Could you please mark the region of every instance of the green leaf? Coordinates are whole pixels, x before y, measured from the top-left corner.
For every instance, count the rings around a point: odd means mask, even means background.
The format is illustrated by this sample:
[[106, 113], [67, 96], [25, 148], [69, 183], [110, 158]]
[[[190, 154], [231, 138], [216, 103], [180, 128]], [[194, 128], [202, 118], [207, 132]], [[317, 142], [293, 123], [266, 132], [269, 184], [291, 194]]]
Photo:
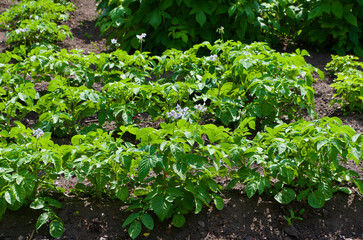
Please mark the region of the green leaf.
[[140, 221], [136, 221], [134, 222], [129, 226], [128, 230], [129, 236], [133, 239], [134, 239], [141, 233], [142, 225]]
[[166, 193], [168, 196], [179, 197], [184, 197], [184, 195], [180, 189], [173, 187], [169, 187], [166, 189]]
[[306, 198], [308, 195], [310, 191], [310, 189], [306, 189], [306, 190], [300, 192], [297, 197], [297, 201], [300, 201]]
[[324, 197], [325, 201], [330, 200], [333, 195], [333, 188], [328, 184], [323, 182], [319, 184], [318, 189], [322, 194]]
[[333, 13], [337, 18], [341, 19], [343, 14], [343, 10], [344, 10], [343, 6], [340, 1], [334, 1], [332, 4], [331, 9]]
[[353, 51], [354, 49], [354, 53], [358, 56], [363, 57], [363, 49], [359, 46], [354, 46]]
[[325, 198], [323, 194], [320, 191], [316, 190], [308, 195], [308, 201], [309, 205], [313, 207], [314, 208], [320, 208], [324, 206], [325, 202]]
[[349, 195], [350, 194], [353, 192], [348, 188], [344, 187], [338, 187], [338, 190], [343, 192]]
[[281, 142], [278, 146], [278, 154], [281, 155], [285, 152], [287, 148], [286, 144], [282, 143]]
[[4, 195], [5, 200], [9, 203], [7, 204], [13, 205], [15, 202], [16, 201], [15, 198], [14, 194], [10, 191], [6, 191]]
[[124, 202], [125, 201], [126, 201], [129, 196], [129, 192], [127, 187], [122, 187], [121, 189], [117, 189], [116, 192], [116, 197], [120, 199], [120, 200]]
[[167, 215], [168, 212], [171, 206], [170, 202], [168, 202], [163, 194], [156, 194], [151, 200], [151, 206], [155, 213], [159, 217], [161, 221], [163, 221]]
[[23, 203], [24, 198], [25, 200], [26, 194], [24, 190], [21, 186], [17, 185], [12, 185], [12, 187], [11, 187], [14, 194], [15, 198], [18, 202]]
[[151, 14], [149, 22], [153, 27], [154, 29], [158, 29], [157, 28], [161, 23], [162, 19], [159, 9], [155, 9]]
[[174, 214], [172, 221], [174, 226], [177, 227], [181, 227], [185, 224], [186, 220], [184, 216], [179, 214]]
[[214, 195], [213, 200], [215, 205], [218, 210], [222, 210], [224, 207], [224, 203], [223, 199], [219, 196], [218, 195]]
[[46, 197], [44, 198], [47, 203], [47, 205], [58, 208], [61, 208], [62, 206], [60, 202], [54, 199], [49, 197]]
[[50, 223], [49, 230], [50, 235], [55, 238], [61, 238], [61, 235], [62, 237], [64, 231], [64, 227], [63, 222], [57, 219], [55, 220], [54, 220]]
[[22, 93], [18, 93], [19, 99], [25, 102], [28, 97], [26, 94]]
[[320, 6], [319, 6], [317, 7], [316, 7], [312, 10], [310, 11], [308, 16], [308, 20], [313, 19], [313, 18], [321, 16], [322, 12], [323, 14], [324, 9]]
[[57, 172], [61, 171], [63, 162], [61, 157], [60, 157], [53, 155], [52, 158], [51, 158], [54, 165], [54, 167]]
[[43, 198], [37, 198], [31, 203], [30, 208], [35, 209], [41, 209], [45, 207], [45, 202]]
[[352, 147], [351, 146], [350, 151], [349, 157], [354, 159], [355, 163], [358, 165], [360, 163], [361, 155], [361, 151], [359, 146], [354, 146], [356, 147]]
[[95, 103], [99, 103], [100, 98], [98, 94], [94, 93], [90, 93], [88, 96], [88, 98], [90, 101]]
[[167, 9], [168, 8], [173, 5], [173, 1], [175, 0], [165, 0], [161, 1], [160, 5], [160, 9], [163, 10]]
[[196, 21], [201, 25], [199, 26], [203, 26], [206, 21], [206, 17], [204, 12], [203, 11], [199, 11], [197, 12], [196, 13], [195, 17]]
[[183, 42], [186, 43], [187, 43], [189, 38], [187, 34], [185, 33], [181, 33], [181, 37]]
[[201, 212], [203, 206], [203, 202], [202, 204], [201, 200], [197, 199], [195, 199], [195, 212], [193, 213], [198, 214], [200, 212]]
[[97, 187], [100, 189], [104, 188], [108, 181], [108, 177], [104, 175], [104, 173], [102, 170], [98, 175], [97, 173], [96, 179]]
[[322, 147], [328, 143], [328, 140], [326, 139], [324, 139], [320, 141], [317, 143], [317, 151], [319, 151]]
[[287, 182], [285, 183], [290, 184], [293, 179], [294, 175], [294, 171], [289, 167], [286, 166], [281, 168], [281, 172], [280, 172], [282, 176], [286, 178]]
[[351, 13], [347, 13], [349, 14], [344, 15], [344, 17], [348, 22], [356, 27], [358, 27], [357, 20], [356, 16], [355, 16]]
[[183, 163], [178, 162], [174, 164], [173, 165], [173, 169], [174, 171], [180, 178], [184, 180], [186, 178], [186, 174], [188, 169], [188, 166], [187, 165]]
[[360, 193], [363, 194], [363, 181], [359, 179], [353, 179], [353, 181], [358, 188]]
[[218, 190], [218, 184], [212, 179], [208, 179], [207, 182], [210, 189], [211, 190], [214, 192], [217, 192]]
[[183, 148], [180, 147], [176, 144], [172, 144], [171, 146], [170, 144], [170, 149], [172, 154], [175, 159], [179, 162], [183, 160], [184, 154]]
[[122, 226], [122, 227], [126, 227], [128, 225], [136, 219], [140, 217], [140, 212], [137, 212], [130, 214], [124, 222]]
[[275, 198], [275, 200], [282, 204], [287, 204], [289, 203], [296, 198], [296, 194], [294, 190], [289, 188], [284, 188], [281, 192], [277, 193], [274, 198]]
[[38, 218], [36, 224], [36, 228], [37, 230], [48, 221], [51, 215], [51, 213], [49, 212], [45, 212], [41, 214]]
[[122, 160], [123, 164], [128, 171], [130, 171], [131, 164], [133, 159], [129, 156], [127, 156], [123, 155], [122, 158]]
[[250, 198], [256, 193], [256, 192], [258, 188], [258, 184], [254, 181], [250, 181], [246, 186], [246, 193], [249, 199]]
[[228, 15], [231, 16], [233, 15], [237, 8], [237, 4], [233, 4], [235, 5], [231, 5], [231, 6], [228, 10]]
[[144, 226], [149, 229], [152, 230], [153, 230], [154, 226], [154, 222], [153, 218], [148, 214], [146, 213], [142, 215], [141, 220]]
[[151, 169], [156, 166], [156, 163], [158, 160], [157, 156], [153, 155], [152, 155], [146, 154], [148, 155], [144, 155], [139, 164], [138, 169], [139, 173], [138, 175], [141, 182], [148, 174]]

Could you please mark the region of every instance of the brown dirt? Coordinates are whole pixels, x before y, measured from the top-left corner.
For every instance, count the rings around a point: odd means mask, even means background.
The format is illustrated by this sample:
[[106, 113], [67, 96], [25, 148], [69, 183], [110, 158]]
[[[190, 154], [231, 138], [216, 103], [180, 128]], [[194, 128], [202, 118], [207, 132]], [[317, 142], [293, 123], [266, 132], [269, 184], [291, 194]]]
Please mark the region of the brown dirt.
[[[349, 195], [338, 193], [320, 209], [312, 209], [306, 202], [283, 205], [279, 204], [273, 199], [256, 196], [250, 199], [240, 190], [235, 189], [224, 193], [225, 208], [219, 211], [213, 207], [206, 208], [197, 215], [189, 214], [185, 225], [181, 228], [172, 227], [169, 220], [156, 224], [154, 230], [150, 232], [144, 229], [139, 239], [184, 239], [202, 239], [206, 240], [219, 239], [315, 239], [363, 239], [363, 197], [357, 193], [357, 189], [353, 187], [353, 194]], [[81, 198], [70, 197], [60, 199], [63, 205], [58, 214], [65, 224], [65, 231], [62, 239], [128, 239], [127, 229], [120, 227], [128, 215], [123, 211], [124, 206], [118, 201], [104, 199], [100, 200], [89, 197]], [[84, 0], [73, 0], [78, 8], [76, 12], [72, 13], [70, 19], [65, 23], [71, 27], [74, 38], [65, 40], [60, 46], [69, 50], [75, 48], [97, 52], [105, 51], [106, 40], [100, 36], [100, 32], [95, 26], [97, 14], [94, 1]], [[15, 212], [7, 211], [0, 225], [0, 240], [23, 239], [50, 239], [47, 226], [43, 227], [39, 230], [35, 230], [36, 219], [42, 213], [28, 208], [24, 208]], [[344, 123], [351, 126], [358, 132], [363, 132], [363, 113], [354, 113], [344, 116], [338, 105], [330, 106], [330, 101], [335, 91], [329, 87], [333, 80], [327, 74], [324, 82], [319, 80], [313, 85], [316, 92], [315, 99], [315, 109], [319, 116], [340, 117]], [[310, 51], [312, 56], [306, 58], [307, 62], [323, 70], [324, 66], [331, 60], [330, 53], [323, 52], [317, 53]], [[305, 211], [302, 215], [303, 221], [298, 220], [294, 222], [292, 226], [288, 226], [283, 216], [290, 216], [289, 210], [299, 211], [302, 207]], [[8, 0], [1, 0], [0, 5], [0, 13], [15, 3]], [[66, 188], [71, 188], [78, 180], [66, 181], [60, 179], [58, 184]], [[5, 32], [0, 29], [0, 53], [6, 48], [5, 42]], [[358, 167], [353, 163], [347, 163], [362, 175], [362, 164]], [[33, 120], [28, 118], [29, 126]], [[92, 42], [96, 43], [98, 50], [94, 46]], [[60, 139], [66, 143], [68, 139]], [[221, 179], [221, 184], [226, 180]]]

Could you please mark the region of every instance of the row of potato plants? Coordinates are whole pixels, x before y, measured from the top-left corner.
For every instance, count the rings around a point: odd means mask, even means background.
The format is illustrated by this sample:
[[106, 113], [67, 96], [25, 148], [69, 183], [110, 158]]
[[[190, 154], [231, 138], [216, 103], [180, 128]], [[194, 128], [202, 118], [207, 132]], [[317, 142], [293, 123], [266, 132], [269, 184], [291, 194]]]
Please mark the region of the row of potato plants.
[[[323, 79], [322, 72], [306, 63], [303, 56], [307, 55], [306, 51], [298, 51], [293, 54], [275, 52], [262, 42], [249, 45], [231, 41], [225, 42], [218, 41], [213, 45], [206, 42], [195, 46], [188, 51], [168, 50], [161, 56], [150, 56], [146, 53], [137, 52], [132, 55], [120, 50], [109, 53], [83, 55], [82, 51], [73, 50], [69, 52], [65, 50], [57, 51], [46, 46], [37, 47], [27, 52], [23, 45], [13, 51], [0, 54], [2, 95], [1, 109], [3, 113], [0, 119], [8, 129], [12, 118], [16, 117], [20, 120], [32, 111], [40, 115], [37, 127], [41, 128], [45, 131], [54, 131], [58, 136], [73, 135], [81, 131], [80, 122], [85, 118], [97, 115], [99, 125], [92, 128], [101, 127], [107, 121], [115, 121], [118, 127], [134, 123], [133, 116], [142, 112], [148, 112], [154, 120], [160, 117], [167, 121], [167, 113], [173, 110], [177, 104], [195, 111], [195, 105], [201, 104], [206, 107], [205, 116], [210, 119], [215, 119], [225, 126], [236, 128], [244, 118], [255, 117], [258, 131], [265, 126], [281, 122], [281, 118], [288, 120], [298, 119], [305, 110], [314, 117], [314, 91], [312, 87], [313, 80], [312, 73], [317, 71]], [[34, 90], [35, 83], [49, 82], [47, 92], [38, 93]], [[198, 120], [192, 115], [186, 117], [193, 121]], [[102, 90], [95, 88], [96, 84], [102, 85]], [[92, 130], [91, 126], [83, 131]]]
[[[62, 206], [56, 199], [50, 197], [50, 192], [65, 192], [53, 182], [63, 175], [66, 179], [77, 177], [79, 182], [72, 191], [76, 194], [82, 193], [122, 200], [128, 206], [127, 211], [131, 213], [121, 226], [128, 227], [128, 231], [133, 240], [142, 232], [142, 225], [148, 229], [153, 230], [155, 215], [160, 221], [171, 219], [174, 226], [182, 227], [186, 220], [185, 215], [191, 212], [198, 214], [204, 205], [214, 204], [217, 209], [222, 209], [224, 205], [221, 193], [239, 183], [245, 184], [245, 192], [249, 198], [257, 193], [273, 197], [281, 204], [287, 204], [293, 201], [305, 201], [314, 208], [321, 208], [332, 196], [335, 191], [342, 191], [349, 194], [351, 190], [342, 184], [352, 181], [363, 194], [363, 183], [356, 172], [343, 166], [350, 158], [359, 164], [362, 156], [362, 135], [355, 132], [351, 127], [343, 125], [339, 118], [325, 118], [308, 122], [303, 120], [288, 124], [280, 124], [273, 128], [266, 127], [266, 131], [260, 132], [250, 141], [245, 136], [249, 134], [247, 126], [254, 120], [250, 118], [233, 131], [225, 127], [208, 124], [191, 123], [183, 119], [169, 123], [162, 123], [159, 129], [138, 127], [133, 125], [121, 127], [121, 136], [127, 132], [136, 137], [136, 143], [124, 141], [121, 137], [113, 138], [112, 134], [99, 129], [83, 135], [72, 136], [72, 145], [57, 146], [51, 139], [51, 133], [27, 128], [19, 122], [8, 131], [1, 131], [0, 164], [0, 217], [8, 210], [17, 210], [24, 206], [29, 206], [34, 209], [43, 210], [36, 223], [37, 229], [48, 222], [51, 236], [58, 238], [63, 234], [64, 223], [57, 215], [55, 209]], [[228, 177], [231, 181], [225, 189], [218, 183], [217, 176]], [[87, 186], [82, 183], [86, 179], [93, 184]]]
[[336, 94], [332, 97], [338, 97], [332, 101], [332, 104], [337, 103], [341, 105], [343, 109], [346, 113], [354, 111], [363, 112], [363, 63], [358, 61], [360, 59], [357, 57], [348, 55], [346, 56], [332, 56], [333, 60], [325, 67], [331, 74], [335, 75], [334, 83], [329, 86], [335, 88]]
[[51, 45], [58, 41], [62, 41], [67, 37], [73, 38], [73, 36], [67, 25], [60, 25], [61, 22], [69, 19], [69, 12], [75, 10], [75, 5], [69, 1], [63, 0], [25, 0], [13, 5], [10, 9], [0, 14], [0, 27], [9, 31], [6, 33], [7, 39], [6, 44], [14, 47], [24, 45], [30, 47], [46, 43]]

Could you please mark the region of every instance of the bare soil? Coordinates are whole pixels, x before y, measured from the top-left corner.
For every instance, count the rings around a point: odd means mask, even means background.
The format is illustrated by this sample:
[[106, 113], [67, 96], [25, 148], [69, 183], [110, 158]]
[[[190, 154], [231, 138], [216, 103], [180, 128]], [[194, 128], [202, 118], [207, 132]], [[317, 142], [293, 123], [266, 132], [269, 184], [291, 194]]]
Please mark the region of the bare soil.
[[[224, 193], [225, 208], [219, 211], [212, 207], [205, 207], [203, 211], [197, 215], [189, 214], [185, 225], [181, 228], [173, 227], [169, 220], [156, 224], [154, 230], [150, 232], [144, 229], [139, 239], [159, 240], [175, 239], [186, 240], [200, 239], [207, 240], [244, 239], [248, 240], [265, 239], [363, 239], [363, 198], [355, 187], [352, 187], [353, 193], [349, 195], [339, 192], [320, 209], [313, 209], [305, 202], [296, 202], [286, 205], [282, 205], [265, 196], [255, 196], [249, 200], [242, 189], [235, 189]], [[125, 207], [121, 202], [108, 199], [96, 199], [91, 196], [79, 197], [59, 197], [63, 207], [57, 212], [65, 224], [65, 230], [62, 239], [129, 239], [127, 229], [120, 227], [129, 214], [124, 212]], [[76, 48], [98, 53], [106, 50], [106, 39], [100, 36], [100, 30], [95, 26], [97, 15], [95, 1], [83, 0], [73, 0], [78, 8], [64, 24], [69, 25], [74, 38], [65, 40], [60, 46], [69, 50]], [[25, 239], [51, 239], [47, 225], [36, 231], [35, 224], [37, 219], [41, 212], [26, 208], [15, 211], [7, 211], [3, 219], [0, 223], [0, 240]], [[358, 132], [363, 132], [363, 113], [352, 113], [345, 116], [338, 105], [330, 106], [330, 101], [334, 94], [334, 89], [329, 87], [333, 80], [327, 73], [324, 81], [318, 80], [314, 83], [315, 95], [315, 110], [320, 117], [339, 117], [343, 123], [352, 127]], [[307, 62], [323, 70], [325, 66], [331, 59], [329, 52], [319, 52], [309, 51], [311, 56], [306, 58]], [[306, 209], [300, 217], [304, 220], [297, 220], [289, 227], [283, 216], [290, 217], [289, 209], [296, 211]], [[66, 189], [72, 188], [77, 182], [76, 178], [68, 181], [61, 179], [56, 183]], [[4, 52], [6, 48], [5, 31], [0, 29], [0, 52]], [[0, 0], [0, 13], [15, 3], [8, 0]], [[348, 162], [349, 166], [363, 176], [362, 165], [357, 166], [352, 162]], [[31, 127], [33, 120], [30, 115], [27, 121]], [[226, 179], [220, 179], [221, 184], [225, 183]], [[64, 143], [70, 142], [66, 139], [63, 139]], [[40, 90], [43, 86], [38, 86]]]

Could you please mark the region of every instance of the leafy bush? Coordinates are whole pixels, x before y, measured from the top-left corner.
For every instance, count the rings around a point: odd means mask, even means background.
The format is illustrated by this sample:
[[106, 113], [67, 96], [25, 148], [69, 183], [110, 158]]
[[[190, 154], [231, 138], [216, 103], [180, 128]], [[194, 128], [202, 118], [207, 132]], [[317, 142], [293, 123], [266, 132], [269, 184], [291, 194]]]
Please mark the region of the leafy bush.
[[350, 56], [348, 55], [343, 57], [336, 56], [332, 56], [333, 60], [327, 64], [326, 69], [328, 70], [337, 77], [334, 81], [330, 86], [336, 89], [336, 93], [333, 97], [332, 104], [339, 103], [343, 107], [344, 111], [348, 112], [353, 111], [363, 112], [363, 63], [354, 60], [358, 60], [358, 57]]
[[[294, 200], [308, 200], [309, 205], [315, 208], [321, 208], [332, 196], [335, 191], [351, 192], [347, 188], [341, 187], [337, 184], [347, 181], [353, 181], [362, 192], [363, 184], [356, 172], [343, 166], [350, 159], [359, 164], [362, 158], [362, 136], [349, 127], [343, 125], [339, 118], [324, 118], [310, 122], [302, 120], [288, 125], [284, 124], [272, 128], [266, 127], [265, 132], [258, 133], [253, 141], [255, 145], [248, 147], [236, 146], [230, 150], [230, 157], [242, 166], [235, 174], [236, 179], [246, 184], [246, 193], [249, 198], [257, 193], [261, 194], [266, 191], [274, 196], [275, 200], [283, 204], [287, 204]], [[260, 168], [252, 168], [252, 164], [257, 164]]]
[[[64, 167], [60, 152], [52, 151], [60, 146], [54, 146], [54, 143], [50, 140], [51, 134], [40, 131], [33, 131], [23, 125], [19, 122], [14, 122], [17, 126], [8, 131], [3, 130], [0, 133], [1, 144], [0, 153], [0, 220], [7, 209], [15, 211], [19, 209], [23, 206], [29, 206], [35, 209], [42, 209], [46, 212], [41, 214], [36, 224], [37, 229], [50, 220], [50, 233], [53, 237], [58, 238], [63, 234], [63, 223], [53, 210], [54, 207], [60, 208], [61, 204], [56, 200], [49, 197], [42, 197], [52, 191], [57, 191], [52, 181], [58, 179], [59, 173]], [[16, 139], [14, 143], [7, 143], [6, 139]]]
[[356, 55], [363, 56], [363, 49], [361, 48], [363, 36], [362, 28], [363, 18], [363, 0], [321, 0], [315, 1], [293, 0], [272, 0], [261, 3], [261, 16], [262, 28], [266, 31], [265, 33], [271, 40], [275, 42], [282, 38], [286, 38], [291, 41], [298, 42], [302, 42], [314, 45], [320, 48], [325, 47], [330, 47], [339, 54], [344, 54], [353, 50]]
[[257, 17], [259, 4], [257, 0], [247, 1], [231, 1], [221, 0], [217, 1], [203, 0], [194, 1], [188, 0], [165, 0], [159, 1], [155, 0], [145, 1], [128, 0], [124, 1], [97, 0], [99, 8], [102, 12], [98, 19], [97, 25], [100, 26], [102, 34], [108, 33], [108, 39], [117, 38], [123, 49], [128, 51], [132, 48], [139, 49], [140, 43], [136, 37], [137, 34], [146, 33], [145, 49], [151, 50], [155, 53], [163, 51], [168, 48], [186, 49], [197, 43], [207, 40], [213, 43], [220, 35], [215, 31], [222, 26], [224, 27], [223, 39], [243, 39], [249, 42], [260, 38], [260, 25]]
[[277, 44], [282, 41], [286, 41], [287, 44], [291, 43], [297, 40], [302, 31], [303, 27], [307, 24], [306, 22], [309, 12], [309, 1], [293, 0], [270, 0], [268, 1], [261, 1], [259, 14], [261, 18], [261, 22], [262, 28], [266, 37], [266, 41], [273, 44]]
[[362, 44], [363, 1], [325, 0], [314, 1], [290, 0], [216, 1], [200, 0], [196, 1], [184, 0], [142, 1], [130, 0], [122, 2], [118, 1], [98, 0], [98, 9], [102, 10], [97, 23], [100, 27], [103, 34], [108, 33], [108, 39], [117, 38], [124, 50], [128, 51], [132, 48], [136, 49], [140, 47], [140, 41], [136, 38], [136, 34], [147, 33], [145, 45], [146, 49], [154, 52], [159, 52], [167, 48], [187, 49], [193, 45], [206, 40], [212, 42], [219, 38], [231, 40], [239, 40], [248, 43], [255, 40], [268, 42], [274, 44], [280, 43], [283, 39], [289, 42], [303, 42], [320, 47], [330, 47], [339, 54], [352, 51], [359, 56], [363, 56]]
[[323, 46], [327, 43], [327, 46], [333, 46], [332, 49], [341, 55], [353, 50], [356, 55], [363, 56], [362, 42], [363, 36], [362, 28], [363, 28], [363, 0], [351, 0], [347, 1], [337, 0], [321, 0], [311, 6], [308, 18], [308, 24], [306, 24], [302, 30], [306, 34], [302, 34], [302, 38], [308, 37], [308, 42], [317, 43], [318, 46]]

